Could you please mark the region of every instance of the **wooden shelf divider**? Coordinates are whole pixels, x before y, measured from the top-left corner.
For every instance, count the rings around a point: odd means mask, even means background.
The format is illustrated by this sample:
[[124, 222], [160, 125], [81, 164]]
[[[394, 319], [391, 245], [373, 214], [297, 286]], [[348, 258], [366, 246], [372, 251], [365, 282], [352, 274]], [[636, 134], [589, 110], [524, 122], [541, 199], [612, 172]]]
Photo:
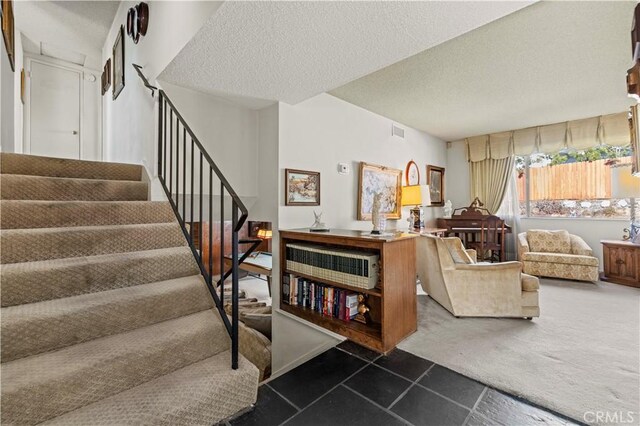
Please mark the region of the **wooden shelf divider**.
[[[280, 291], [280, 306], [282, 310], [309, 322], [346, 337], [357, 343], [382, 353], [386, 353], [393, 349], [398, 343], [417, 329], [417, 303], [416, 299], [415, 234], [398, 233], [391, 236], [379, 237], [371, 236], [359, 231], [335, 230], [325, 233], [313, 233], [306, 229], [280, 231], [280, 269], [283, 274], [289, 274], [315, 282], [375, 297], [375, 303], [370, 303], [374, 322], [366, 325], [353, 320], [346, 321], [322, 314], [310, 308], [292, 305], [283, 302], [282, 287]], [[287, 270], [286, 265], [286, 247], [288, 243], [304, 243], [321, 244], [329, 248], [356, 250], [379, 255], [379, 283], [374, 289], [363, 289]]]

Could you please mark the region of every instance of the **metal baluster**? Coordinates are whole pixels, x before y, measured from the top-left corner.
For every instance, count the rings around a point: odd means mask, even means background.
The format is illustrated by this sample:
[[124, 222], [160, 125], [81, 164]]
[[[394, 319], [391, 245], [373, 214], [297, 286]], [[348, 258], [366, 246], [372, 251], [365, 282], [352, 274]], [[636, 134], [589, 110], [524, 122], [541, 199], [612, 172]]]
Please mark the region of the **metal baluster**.
[[157, 172], [160, 177], [162, 176], [162, 162], [163, 158], [162, 153], [163, 153], [162, 144], [162, 139], [163, 117], [163, 108], [162, 93], [159, 99], [158, 109], [159, 107], [158, 120], [158, 155]]
[[175, 190], [176, 197], [175, 199], [176, 211], [179, 215], [179, 192], [180, 184], [179, 186], [180, 172], [179, 166], [180, 164], [180, 155], [179, 151], [180, 147], [179, 133], [180, 121], [176, 116], [176, 192]]
[[200, 234], [198, 239], [199, 243], [200, 253], [200, 261], [202, 265], [202, 257], [203, 253], [202, 248], [203, 223], [202, 206], [202, 201], [203, 194], [202, 196], [203, 184], [203, 154], [200, 150], [200, 163], [199, 186], [199, 219], [200, 223], [199, 232]]
[[186, 148], [186, 128], [187, 127], [183, 126], [183, 214], [182, 212], [183, 219], [186, 223], [186, 159], [187, 155]]
[[209, 166], [209, 193], [210, 191], [209, 200], [209, 284], [213, 285], [213, 229], [213, 190], [212, 186], [213, 180], [213, 169]]
[[163, 122], [164, 126], [163, 145], [164, 152], [163, 159], [163, 170], [162, 177], [163, 181], [165, 187], [166, 185], [166, 172], [167, 150], [167, 140], [166, 136], [167, 126], [167, 110], [166, 99], [163, 98], [164, 108], [164, 117]]
[[224, 307], [224, 277], [225, 273], [224, 250], [225, 229], [224, 212], [224, 185], [222, 181], [220, 183], [221, 204], [220, 217], [220, 272], [221, 276], [220, 281], [220, 285], [221, 303]]
[[236, 228], [238, 221], [238, 210], [235, 199], [232, 204], [232, 285], [232, 331], [231, 335], [232, 347], [232, 369], [238, 369], [238, 320], [239, 316], [238, 303], [238, 235]]
[[170, 118], [169, 141], [170, 141], [169, 148], [169, 186], [168, 186], [170, 198], [173, 198], [171, 191], [172, 191], [172, 185], [173, 169], [172, 165], [173, 153], [173, 108], [170, 111]]
[[190, 201], [190, 232], [191, 244], [193, 244], [193, 229], [194, 219], [193, 221], [194, 213], [194, 169], [195, 165], [194, 158], [194, 142], [192, 137], [191, 140], [191, 161], [190, 182], [191, 186]]

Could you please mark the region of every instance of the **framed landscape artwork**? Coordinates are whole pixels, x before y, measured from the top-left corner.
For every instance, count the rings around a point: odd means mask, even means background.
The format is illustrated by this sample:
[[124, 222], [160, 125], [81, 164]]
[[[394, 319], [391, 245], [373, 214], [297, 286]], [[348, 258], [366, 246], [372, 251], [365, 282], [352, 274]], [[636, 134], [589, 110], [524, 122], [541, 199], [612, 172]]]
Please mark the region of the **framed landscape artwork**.
[[285, 199], [285, 205], [290, 206], [316, 206], [320, 205], [320, 173], [318, 172], [289, 169], [285, 169], [285, 186], [286, 190]]
[[381, 210], [387, 219], [400, 219], [401, 213], [402, 170], [389, 168], [382, 166], [361, 162], [360, 167], [358, 198], [358, 207], [357, 220], [371, 220], [372, 214], [372, 207], [374, 194], [381, 193]]
[[431, 206], [444, 206], [444, 177], [445, 169], [442, 167], [427, 165], [427, 184], [429, 188], [431, 200]]
[[117, 37], [113, 47], [113, 100], [115, 100], [123, 89], [125, 85], [125, 75], [124, 62], [125, 58], [124, 43], [124, 26], [121, 26]]

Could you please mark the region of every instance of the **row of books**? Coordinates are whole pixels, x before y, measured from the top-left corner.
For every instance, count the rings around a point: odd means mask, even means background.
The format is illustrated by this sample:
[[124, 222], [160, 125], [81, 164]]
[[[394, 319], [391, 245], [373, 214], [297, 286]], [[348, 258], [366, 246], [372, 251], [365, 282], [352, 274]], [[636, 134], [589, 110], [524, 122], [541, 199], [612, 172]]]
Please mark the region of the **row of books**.
[[316, 282], [290, 274], [284, 274], [282, 281], [283, 302], [290, 305], [306, 308], [310, 308], [319, 313], [346, 321], [350, 321], [357, 314], [358, 302], [358, 294], [357, 293]]
[[288, 243], [285, 248], [286, 268], [291, 271], [312, 276], [355, 287], [370, 289], [374, 288], [378, 282], [378, 270], [379, 256], [368, 252], [348, 250], [339, 248], [330, 248], [307, 244], [296, 244]]

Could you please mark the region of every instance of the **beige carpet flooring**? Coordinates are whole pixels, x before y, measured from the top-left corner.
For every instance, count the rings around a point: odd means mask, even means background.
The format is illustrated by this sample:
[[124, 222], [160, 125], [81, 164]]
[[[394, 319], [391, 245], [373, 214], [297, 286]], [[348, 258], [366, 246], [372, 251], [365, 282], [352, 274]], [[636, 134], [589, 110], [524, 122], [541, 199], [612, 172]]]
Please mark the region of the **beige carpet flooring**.
[[[519, 396], [527, 400], [580, 421], [591, 423], [592, 415], [586, 412], [609, 412], [612, 417], [617, 412], [634, 412], [634, 424], [639, 424], [640, 388], [640, 289], [601, 282], [597, 284], [547, 279], [542, 279], [540, 294], [541, 317], [533, 320], [474, 318], [457, 319], [426, 295], [419, 295], [419, 330], [400, 344], [400, 348], [431, 360], [486, 384]], [[597, 424], [616, 423], [610, 420]]]

